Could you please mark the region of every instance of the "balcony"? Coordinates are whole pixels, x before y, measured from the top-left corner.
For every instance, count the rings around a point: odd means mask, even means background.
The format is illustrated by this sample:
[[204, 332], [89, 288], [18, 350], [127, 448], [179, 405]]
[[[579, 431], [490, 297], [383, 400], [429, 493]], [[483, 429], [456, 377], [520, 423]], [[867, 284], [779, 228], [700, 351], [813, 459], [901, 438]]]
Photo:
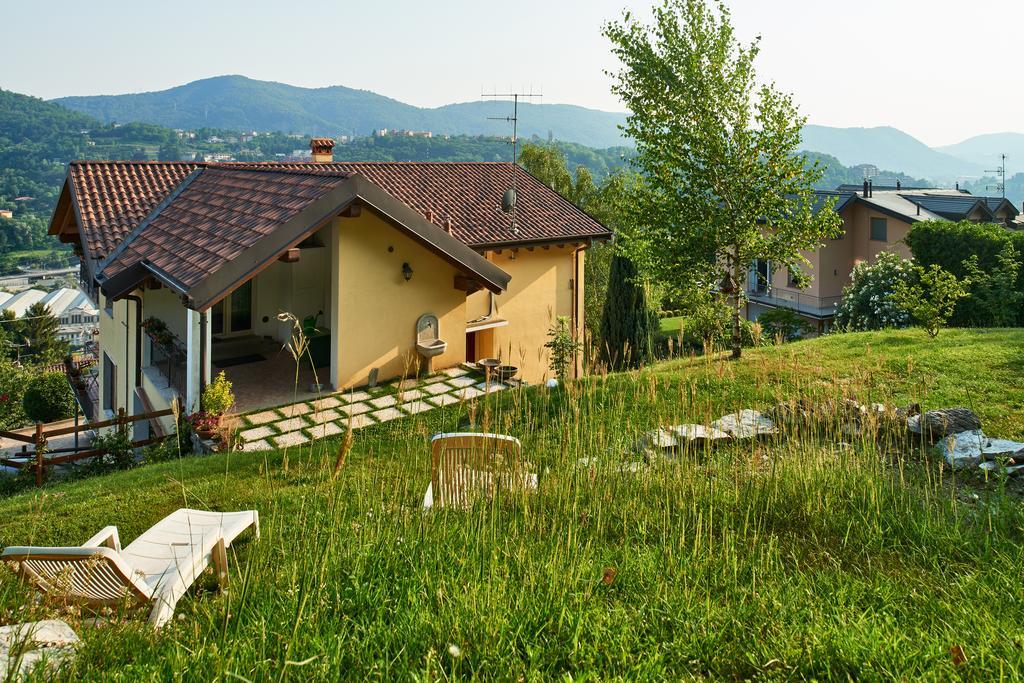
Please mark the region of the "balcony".
[[[148, 362], [143, 370], [161, 391], [166, 390], [175, 392], [180, 397], [186, 396], [187, 370], [187, 347], [179, 338], [169, 331], [162, 321], [151, 318], [142, 323], [148, 344]], [[155, 375], [150, 371], [154, 369], [158, 372]]]
[[766, 287], [758, 286], [748, 288], [747, 297], [751, 302], [778, 308], [787, 308], [804, 315], [819, 318], [829, 318], [835, 315], [836, 308], [841, 300], [842, 296], [821, 297], [813, 296], [796, 289], [776, 287]]

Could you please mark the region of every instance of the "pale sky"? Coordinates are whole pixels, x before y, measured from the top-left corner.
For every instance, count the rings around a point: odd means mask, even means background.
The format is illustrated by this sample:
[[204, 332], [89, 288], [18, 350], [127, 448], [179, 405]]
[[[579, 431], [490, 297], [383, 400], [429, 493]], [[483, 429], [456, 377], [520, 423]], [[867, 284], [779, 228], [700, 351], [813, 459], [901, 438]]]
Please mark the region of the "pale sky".
[[[139, 0], [0, 0], [4, 37], [0, 44], [0, 87], [45, 98], [158, 90], [213, 75], [234, 74], [310, 87], [340, 85], [371, 90], [422, 107], [478, 99], [482, 91], [531, 88], [544, 93], [543, 103], [562, 102], [609, 110], [622, 110], [603, 71], [615, 66], [600, 27], [627, 7], [644, 15], [653, 0], [376, 0], [201, 0], [147, 1]], [[895, 126], [931, 145], [951, 144], [976, 134], [1024, 130], [1024, 75], [1012, 67], [1020, 62], [1018, 37], [1024, 29], [1024, 3], [1017, 0], [843, 0], [730, 0], [734, 21], [744, 39], [762, 36], [759, 76], [792, 93], [811, 123], [838, 126]]]

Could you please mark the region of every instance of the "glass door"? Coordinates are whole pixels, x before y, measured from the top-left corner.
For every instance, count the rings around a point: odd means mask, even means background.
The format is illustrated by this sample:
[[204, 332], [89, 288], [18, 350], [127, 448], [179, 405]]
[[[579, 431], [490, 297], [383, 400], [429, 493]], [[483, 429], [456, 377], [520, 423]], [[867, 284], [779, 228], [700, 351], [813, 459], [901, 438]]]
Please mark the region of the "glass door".
[[252, 281], [250, 280], [215, 305], [210, 310], [211, 334], [216, 335], [225, 335], [243, 333], [251, 330], [253, 317], [252, 290]]
[[230, 332], [236, 332], [248, 331], [252, 329], [252, 281], [250, 280], [233, 292], [230, 296]]

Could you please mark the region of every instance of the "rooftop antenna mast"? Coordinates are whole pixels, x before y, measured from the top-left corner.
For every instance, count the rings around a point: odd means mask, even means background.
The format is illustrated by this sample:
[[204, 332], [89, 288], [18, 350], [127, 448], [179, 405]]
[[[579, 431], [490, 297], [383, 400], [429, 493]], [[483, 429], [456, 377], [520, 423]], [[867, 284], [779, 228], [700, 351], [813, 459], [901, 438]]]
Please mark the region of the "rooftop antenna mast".
[[532, 88], [530, 92], [490, 93], [482, 93], [481, 97], [507, 99], [511, 98], [513, 102], [513, 112], [511, 116], [499, 117], [488, 117], [488, 120], [505, 121], [512, 124], [513, 132], [511, 140], [513, 152], [512, 185], [505, 193], [502, 199], [502, 210], [510, 214], [512, 233], [518, 233], [518, 227], [516, 223], [518, 141], [517, 133], [518, 127], [518, 102], [520, 98], [528, 99], [542, 97], [541, 93], [533, 93]]
[[987, 185], [985, 189], [994, 189], [1000, 191], [1005, 200], [1005, 183], [1006, 165], [1005, 161], [1007, 156], [1005, 153], [1000, 155], [1000, 165], [997, 169], [991, 170], [986, 170], [985, 173], [996, 173], [999, 177], [999, 182], [995, 185]]

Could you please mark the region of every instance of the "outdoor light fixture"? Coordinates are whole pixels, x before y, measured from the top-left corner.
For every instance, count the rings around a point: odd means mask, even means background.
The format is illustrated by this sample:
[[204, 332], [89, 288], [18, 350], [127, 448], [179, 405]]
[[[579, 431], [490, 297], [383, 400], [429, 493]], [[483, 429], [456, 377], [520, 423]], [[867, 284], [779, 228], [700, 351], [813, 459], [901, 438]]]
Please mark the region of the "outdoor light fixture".
[[404, 262], [402, 265], [402, 273], [404, 278], [407, 282], [411, 280], [413, 273], [412, 269], [408, 262]]

